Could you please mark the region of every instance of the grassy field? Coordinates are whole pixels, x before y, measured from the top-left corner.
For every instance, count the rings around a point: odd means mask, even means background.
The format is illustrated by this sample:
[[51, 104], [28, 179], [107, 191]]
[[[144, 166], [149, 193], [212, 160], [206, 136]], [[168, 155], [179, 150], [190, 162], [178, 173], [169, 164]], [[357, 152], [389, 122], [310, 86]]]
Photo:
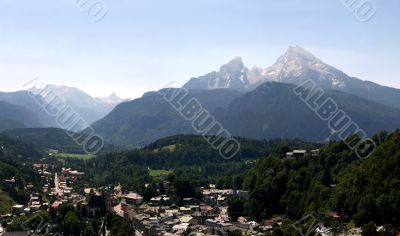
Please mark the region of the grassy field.
[[165, 176], [169, 174], [173, 173], [173, 170], [149, 170], [149, 175], [153, 177], [156, 177]]
[[0, 191], [0, 215], [11, 213], [12, 209], [12, 207], [15, 203], [10, 197], [7, 193], [1, 190]]
[[95, 155], [87, 154], [80, 154], [64, 153], [60, 153], [55, 156], [58, 158], [70, 158], [74, 159], [89, 160], [93, 158], [94, 156]]
[[153, 151], [156, 152], [160, 151], [160, 150], [161, 149], [161, 151], [163, 151], [175, 152], [177, 147], [179, 144], [174, 144], [166, 146], [165, 146], [161, 148], [160, 149], [156, 149]]

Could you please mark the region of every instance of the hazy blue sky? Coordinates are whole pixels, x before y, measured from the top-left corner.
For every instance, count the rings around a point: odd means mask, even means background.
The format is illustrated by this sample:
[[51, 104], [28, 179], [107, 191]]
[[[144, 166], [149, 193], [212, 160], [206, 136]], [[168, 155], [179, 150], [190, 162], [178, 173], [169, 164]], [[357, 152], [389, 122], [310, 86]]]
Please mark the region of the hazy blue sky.
[[338, 0], [142, 0], [104, 0], [108, 6], [108, 13], [102, 21], [94, 23], [74, 4], [74, 0], [0, 0], [0, 65], [1, 91], [13, 91], [22, 89], [23, 84], [38, 76], [45, 83], [78, 87], [95, 96], [104, 96], [116, 91], [120, 96], [133, 98], [140, 96], [146, 91], [159, 89], [172, 81], [176, 81], [175, 86], [180, 86], [191, 77], [202, 75], [218, 68], [235, 56], [243, 56], [244, 63], [249, 66], [257, 65], [263, 67], [270, 66], [286, 49], [289, 45], [299, 45], [309, 50], [325, 61], [343, 70], [350, 75], [382, 84], [400, 88], [400, 2], [396, 0], [373, 0], [377, 7], [377, 15], [370, 22], [361, 22]]

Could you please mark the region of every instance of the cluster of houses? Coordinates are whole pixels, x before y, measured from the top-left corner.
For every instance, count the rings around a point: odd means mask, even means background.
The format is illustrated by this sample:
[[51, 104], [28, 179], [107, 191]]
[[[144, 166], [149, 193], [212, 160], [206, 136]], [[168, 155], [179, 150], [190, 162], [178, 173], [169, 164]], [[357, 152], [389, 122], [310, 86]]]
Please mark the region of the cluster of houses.
[[86, 175], [82, 172], [78, 172], [69, 168], [62, 168], [61, 175], [55, 173], [54, 178], [54, 188], [51, 188], [51, 192], [49, 195], [56, 200], [52, 203], [51, 208], [56, 211], [62, 204], [69, 204], [76, 205], [81, 202], [85, 201], [85, 196], [73, 190], [71, 186], [74, 182]]
[[[50, 169], [52, 167], [47, 164], [39, 163], [34, 163], [32, 166], [33, 170], [40, 175], [43, 185], [40, 189], [36, 189], [33, 184], [29, 183], [26, 184], [25, 189], [30, 190], [30, 199], [28, 205], [22, 205], [18, 204], [13, 206], [13, 215], [17, 215], [28, 214], [40, 210], [47, 210], [48, 208], [57, 209], [61, 205], [67, 203], [76, 205], [76, 204], [85, 200], [84, 195], [74, 192], [72, 187], [70, 187], [74, 182], [83, 177], [85, 173], [73, 170], [69, 168], [63, 168], [59, 176], [56, 172], [54, 175]], [[11, 178], [4, 181], [7, 184], [12, 185], [16, 183], [16, 178]], [[49, 207], [49, 202], [53, 203]]]
[[[57, 209], [61, 205], [66, 203], [76, 204], [85, 200], [83, 195], [73, 192], [73, 188], [69, 187], [69, 183], [76, 180], [84, 175], [84, 173], [63, 168], [60, 176], [55, 173], [53, 178], [53, 173], [49, 170], [50, 166], [48, 164], [34, 163], [32, 167], [34, 171], [40, 174], [43, 184], [40, 189], [35, 189], [32, 183], [28, 183], [25, 187], [30, 193], [30, 199], [27, 205], [22, 205], [18, 204], [13, 206], [12, 210], [12, 215], [19, 215], [28, 214], [40, 210], [46, 210], [50, 208]], [[6, 184], [15, 184], [15, 178], [7, 179]], [[53, 202], [50, 207], [48, 202]]]
[[46, 208], [48, 207], [49, 203], [45, 202], [43, 202], [43, 200], [40, 195], [41, 194], [36, 193], [32, 193], [30, 196], [30, 200], [28, 204], [29, 208], [33, 211], [37, 211], [41, 209], [42, 208]]
[[241, 190], [225, 189], [216, 189], [215, 185], [211, 184], [210, 184], [208, 189], [201, 188], [201, 192], [203, 196], [203, 201], [210, 204], [224, 204], [228, 198], [234, 195], [240, 199], [240, 200], [245, 201], [248, 199], [248, 192], [246, 191]]
[[165, 194], [151, 198], [149, 202], [144, 202], [144, 198], [140, 194], [133, 192], [121, 192], [121, 186], [117, 186], [106, 194], [101, 194], [95, 189], [85, 189], [86, 200], [81, 203], [81, 211], [89, 218], [94, 217], [98, 218], [104, 216], [107, 212], [112, 212], [128, 220], [136, 231], [136, 235], [184, 235], [190, 232], [195, 232], [202, 233], [206, 235], [225, 234], [230, 231], [240, 231], [244, 233], [249, 233], [253, 235], [262, 234], [269, 228], [242, 217], [236, 222], [232, 222], [228, 214], [227, 200], [231, 197], [235, 196], [244, 201], [248, 198], [248, 193], [242, 190], [224, 189], [217, 189], [214, 185], [210, 185], [210, 187], [201, 189], [204, 198], [200, 200], [193, 198], [184, 198], [179, 205], [174, 204], [173, 196]]
[[318, 157], [320, 153], [320, 150], [318, 149], [314, 149], [316, 150], [312, 150], [309, 152], [306, 150], [294, 150], [291, 152], [287, 152], [286, 154], [286, 158], [289, 159], [296, 159], [310, 156], [314, 157]]
[[[151, 198], [149, 202], [144, 202], [144, 198], [140, 194], [133, 192], [123, 192], [121, 186], [110, 187], [103, 193], [92, 188], [84, 188], [82, 194], [72, 188], [73, 184], [83, 178], [85, 173], [67, 168], [62, 168], [61, 172], [53, 174], [48, 164], [33, 164], [33, 169], [41, 175], [43, 186], [37, 190], [42, 193], [32, 191], [28, 205], [14, 205], [13, 210], [13, 215], [29, 214], [36, 211], [49, 209], [58, 210], [61, 205], [66, 204], [80, 205], [80, 212], [87, 218], [99, 218], [104, 216], [108, 213], [112, 212], [128, 220], [135, 230], [135, 235], [151, 236], [156, 235], [227, 235], [231, 232], [239, 231], [244, 235], [263, 235], [267, 232], [271, 232], [274, 228], [282, 224], [282, 218], [277, 216], [262, 222], [255, 222], [243, 216], [234, 221], [229, 217], [227, 200], [234, 197], [242, 201], [248, 200], [249, 196], [248, 191], [229, 189], [219, 189], [214, 185], [210, 184], [207, 188], [200, 188], [202, 199], [184, 198], [176, 205], [175, 196], [163, 194]], [[285, 154], [288, 159], [300, 158], [310, 156], [317, 157], [321, 151], [317, 150], [308, 151], [304, 150], [295, 150]], [[330, 230], [320, 225], [314, 231], [324, 236], [331, 236]], [[351, 231], [352, 235], [360, 235], [362, 229], [356, 228]], [[164, 180], [164, 188], [168, 190], [170, 186], [169, 182]], [[5, 180], [9, 184], [15, 184], [15, 178]], [[33, 188], [29, 182], [25, 188]], [[338, 215], [332, 215], [331, 218], [338, 218]], [[1, 230], [0, 236], [3, 236]]]
[[[30, 190], [30, 197], [29, 202], [25, 205], [17, 204], [12, 207], [12, 212], [9, 216], [16, 215], [25, 215], [40, 210], [44, 210], [48, 209], [49, 204], [43, 200], [42, 196], [39, 189], [35, 189], [33, 183], [27, 183], [24, 189]], [[49, 165], [45, 164], [33, 164], [33, 170], [41, 175], [41, 177], [46, 182], [51, 174], [48, 170]], [[12, 185], [16, 184], [16, 180], [14, 176], [13, 178], [5, 180], [6, 184]], [[47, 191], [49, 185], [45, 184], [42, 189], [43, 193]]]
[[[15, 212], [26, 214], [47, 207], [57, 211], [61, 205], [66, 203], [75, 205], [80, 204], [80, 211], [86, 218], [96, 218], [103, 217], [106, 213], [113, 212], [128, 220], [136, 231], [136, 235], [185, 235], [189, 232], [195, 232], [201, 235], [226, 235], [230, 232], [239, 231], [247, 235], [264, 235], [266, 231], [271, 231], [275, 225], [281, 224], [281, 218], [274, 218], [261, 223], [254, 222], [244, 217], [240, 217], [234, 222], [229, 218], [227, 203], [228, 199], [235, 197], [243, 201], [248, 199], [248, 192], [243, 190], [225, 189], [219, 189], [214, 185], [210, 185], [206, 188], [201, 188], [202, 199], [184, 198], [179, 205], [174, 203], [175, 196], [165, 194], [153, 197], [149, 202], [144, 202], [144, 198], [140, 194], [133, 192], [123, 192], [120, 185], [101, 193], [95, 189], [89, 188], [84, 189], [83, 194], [76, 193], [71, 186], [77, 181], [84, 176], [84, 173], [67, 168], [63, 168], [60, 173], [50, 173], [48, 164], [34, 164], [33, 168], [41, 174], [47, 180], [41, 189], [52, 202], [50, 206], [46, 205], [38, 194], [32, 194], [28, 206], [15, 206]], [[169, 187], [167, 182], [164, 187]]]
[[40, 210], [47, 209], [49, 205], [47, 202], [43, 202], [42, 198], [41, 197], [38, 193], [33, 193], [30, 195], [30, 199], [28, 204], [26, 205], [14, 205], [12, 209], [12, 214], [15, 215], [29, 214], [36, 211]]
[[240, 231], [245, 234], [258, 235], [263, 235], [266, 231], [271, 230], [273, 224], [280, 223], [280, 219], [276, 219], [268, 225], [260, 225], [253, 221], [248, 220], [244, 217], [240, 217], [237, 222], [232, 222], [228, 214], [227, 200], [231, 197], [235, 196], [244, 201], [248, 199], [248, 192], [242, 190], [224, 189], [217, 189], [214, 185], [210, 185], [209, 188], [201, 188], [203, 199], [187, 198], [182, 199], [182, 203], [178, 205], [174, 204], [172, 200], [173, 196], [166, 195], [162, 195], [154, 197], [147, 203], [143, 202], [143, 198], [139, 193], [129, 192], [121, 193], [120, 186], [115, 186], [113, 196], [101, 195], [92, 195], [89, 199], [87, 206], [87, 212], [93, 216], [97, 213], [102, 214], [105, 212], [112, 211], [130, 221], [133, 227], [136, 231], [136, 235], [184, 235], [190, 232], [195, 232], [206, 235], [214, 235], [216, 234], [225, 235], [229, 232]]
[[70, 168], [62, 168], [62, 176], [66, 179], [76, 180], [81, 178], [86, 174], [83, 172], [78, 172], [80, 171], [73, 170]]
[[46, 176], [50, 176], [51, 174], [50, 170], [49, 172], [49, 167], [51, 167], [47, 164], [39, 163], [34, 163], [33, 166], [33, 170], [42, 176], [42, 178], [45, 178]]
[[204, 198], [201, 201], [193, 198], [184, 198], [181, 205], [170, 204], [171, 197], [164, 195], [152, 198], [149, 203], [143, 203], [141, 196], [135, 193], [128, 193], [123, 196], [121, 202], [121, 207], [116, 207], [115, 211], [130, 221], [132, 225], [136, 230], [136, 235], [185, 235], [189, 232], [194, 232], [199, 235], [226, 235], [230, 232], [239, 231], [244, 235], [263, 235], [268, 231], [272, 230], [275, 224], [281, 224], [282, 218], [275, 218], [261, 225], [244, 217], [239, 217], [237, 221], [233, 223], [228, 214], [227, 200], [231, 197], [235, 196], [244, 201], [248, 198], [248, 193], [242, 190], [224, 189], [218, 189], [211, 185], [206, 189], [201, 189]]

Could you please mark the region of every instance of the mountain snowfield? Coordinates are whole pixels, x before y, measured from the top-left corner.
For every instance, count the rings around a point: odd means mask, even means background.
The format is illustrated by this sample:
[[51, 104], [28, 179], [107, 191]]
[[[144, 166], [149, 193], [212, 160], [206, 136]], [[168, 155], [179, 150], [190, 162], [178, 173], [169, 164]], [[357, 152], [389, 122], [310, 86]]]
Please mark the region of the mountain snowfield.
[[244, 65], [241, 58], [236, 58], [221, 67], [220, 71], [216, 72], [215, 71], [200, 77], [190, 79], [183, 87], [190, 89], [204, 89], [227, 88], [245, 92], [253, 90], [263, 83], [268, 82], [279, 82], [299, 85], [303, 83], [307, 80], [312, 80], [316, 85], [325, 89], [335, 89], [375, 101], [396, 108], [400, 108], [400, 90], [384, 86], [369, 81], [365, 81], [350, 76], [334, 67], [327, 64], [306, 50], [298, 46], [290, 47], [271, 67], [264, 69], [256, 67], [249, 69]]

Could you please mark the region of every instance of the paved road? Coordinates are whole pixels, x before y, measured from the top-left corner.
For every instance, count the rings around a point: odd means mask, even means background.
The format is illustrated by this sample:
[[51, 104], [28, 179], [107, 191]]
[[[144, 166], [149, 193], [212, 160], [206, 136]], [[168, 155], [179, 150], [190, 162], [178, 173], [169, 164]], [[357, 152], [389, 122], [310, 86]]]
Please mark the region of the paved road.
[[61, 196], [61, 191], [59, 187], [59, 180], [58, 175], [59, 174], [55, 173], [54, 182], [55, 186], [55, 190], [59, 196], [60, 194]]

